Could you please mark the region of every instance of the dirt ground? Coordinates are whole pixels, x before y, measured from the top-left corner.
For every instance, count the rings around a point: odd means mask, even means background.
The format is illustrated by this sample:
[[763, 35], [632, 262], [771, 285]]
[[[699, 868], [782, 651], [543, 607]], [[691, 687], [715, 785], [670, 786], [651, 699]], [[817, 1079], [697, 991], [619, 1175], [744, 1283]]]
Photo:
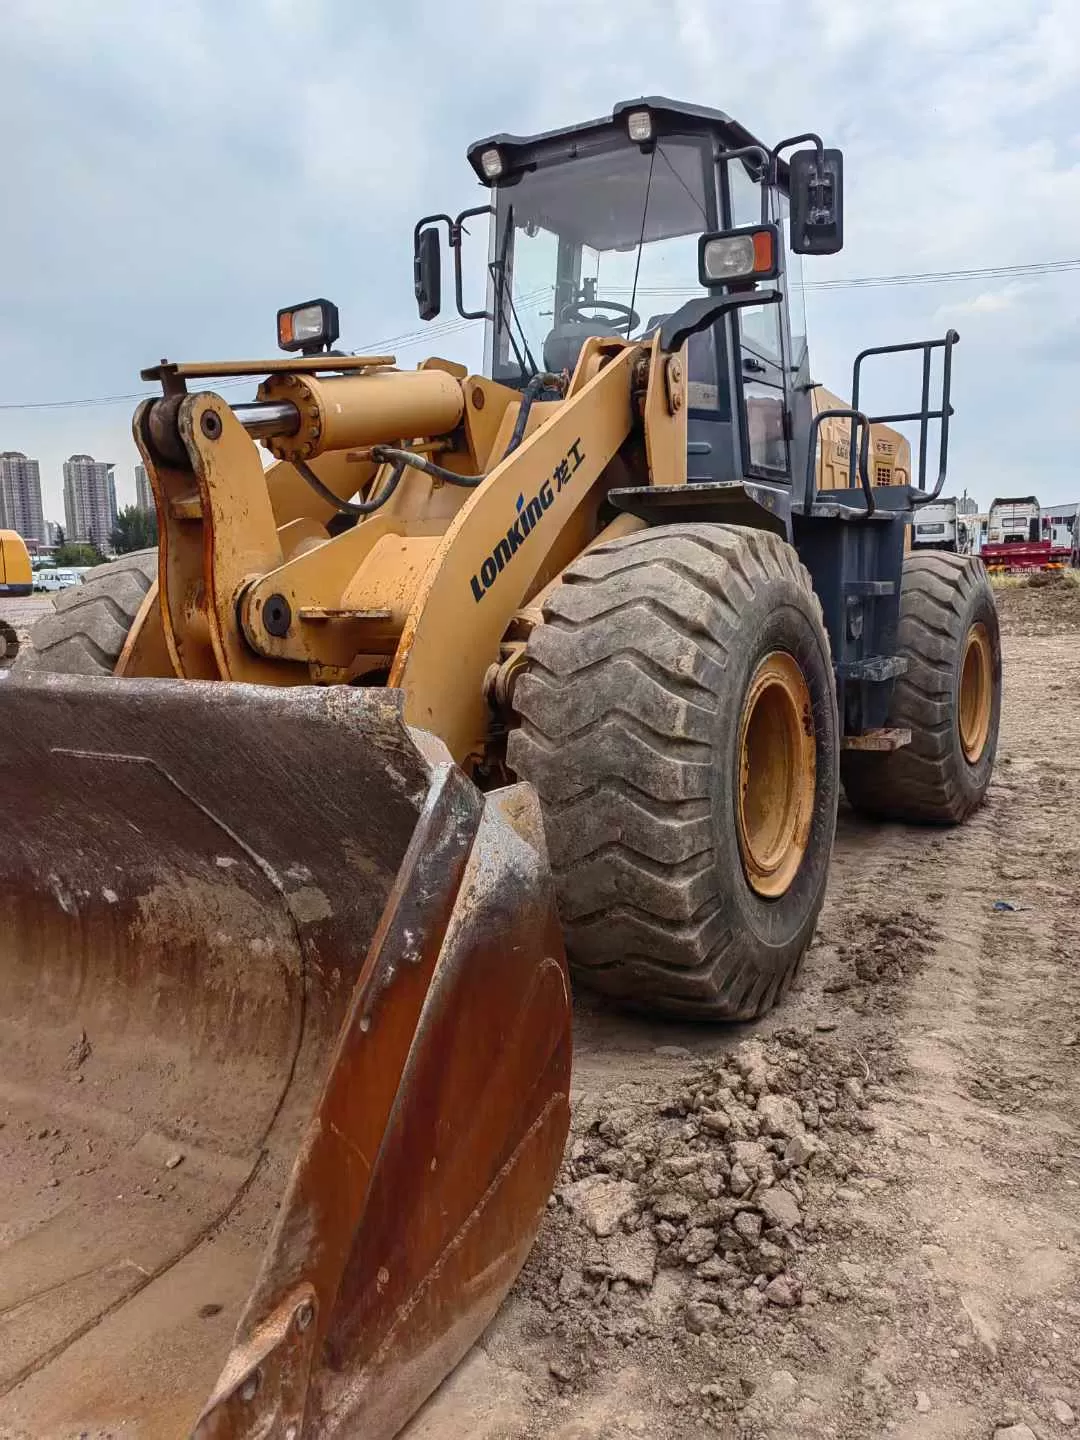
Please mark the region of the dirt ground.
[[[49, 594], [34, 594], [26, 597], [0, 599], [0, 620], [5, 621], [15, 629], [20, 645], [26, 644], [29, 629], [38, 619], [53, 610], [53, 597]], [[0, 673], [9, 668], [14, 657], [0, 658]]]
[[633, 1435], [682, 1440], [700, 1436], [811, 1437], [1055, 1437], [1070, 1434], [1080, 1401], [1080, 586], [1002, 587], [1006, 682], [999, 762], [987, 805], [967, 826], [950, 832], [864, 824], [842, 805], [829, 898], [801, 979], [768, 1020], [734, 1033], [629, 1020], [582, 996], [577, 1002], [574, 1135], [540, 1241], [513, 1293], [479, 1345], [406, 1432], [410, 1440], [596, 1440]]

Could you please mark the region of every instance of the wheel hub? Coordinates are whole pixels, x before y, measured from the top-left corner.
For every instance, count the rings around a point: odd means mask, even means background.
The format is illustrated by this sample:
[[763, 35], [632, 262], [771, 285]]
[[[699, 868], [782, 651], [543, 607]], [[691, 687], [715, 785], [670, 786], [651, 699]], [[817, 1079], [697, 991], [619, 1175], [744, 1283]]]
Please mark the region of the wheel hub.
[[990, 639], [985, 623], [978, 622], [969, 629], [965, 642], [961, 668], [958, 719], [961, 744], [965, 757], [970, 764], [977, 763], [985, 748], [990, 728], [993, 694], [993, 677]]
[[753, 891], [773, 900], [787, 892], [803, 859], [811, 827], [816, 778], [816, 747], [811, 698], [807, 682], [797, 661], [789, 653], [777, 651], [765, 656], [755, 671], [744, 698], [739, 727], [739, 773], [737, 803], [737, 827], [744, 872]]

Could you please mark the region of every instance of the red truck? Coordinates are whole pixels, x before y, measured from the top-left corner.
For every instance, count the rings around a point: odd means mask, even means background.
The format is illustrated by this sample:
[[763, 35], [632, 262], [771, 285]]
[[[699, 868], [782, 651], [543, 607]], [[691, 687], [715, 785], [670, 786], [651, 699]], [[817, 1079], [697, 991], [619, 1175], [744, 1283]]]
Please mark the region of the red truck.
[[1064, 568], [1069, 562], [1069, 547], [1053, 546], [1051, 539], [1042, 537], [1040, 504], [1036, 496], [995, 498], [989, 510], [987, 532], [980, 554], [988, 570], [1007, 573]]

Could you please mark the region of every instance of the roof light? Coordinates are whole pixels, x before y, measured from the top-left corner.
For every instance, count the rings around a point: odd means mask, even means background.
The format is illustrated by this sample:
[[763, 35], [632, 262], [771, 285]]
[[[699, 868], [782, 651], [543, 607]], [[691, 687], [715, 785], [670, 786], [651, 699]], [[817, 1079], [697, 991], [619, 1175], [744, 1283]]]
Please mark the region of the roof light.
[[503, 161], [500, 151], [493, 147], [482, 152], [480, 158], [481, 168], [485, 177], [490, 180], [497, 180], [503, 173]]
[[647, 110], [631, 111], [627, 117], [627, 126], [629, 138], [636, 143], [644, 143], [650, 141], [653, 137], [653, 125], [651, 113]]
[[316, 353], [333, 345], [340, 335], [338, 309], [333, 303], [323, 299], [316, 299], [298, 306], [288, 307], [278, 311], [277, 318], [278, 344], [281, 349], [287, 351], [301, 351], [306, 354]]
[[776, 226], [769, 225], [703, 235], [699, 243], [699, 279], [704, 286], [725, 284], [745, 280], [772, 278], [778, 274], [778, 243]]

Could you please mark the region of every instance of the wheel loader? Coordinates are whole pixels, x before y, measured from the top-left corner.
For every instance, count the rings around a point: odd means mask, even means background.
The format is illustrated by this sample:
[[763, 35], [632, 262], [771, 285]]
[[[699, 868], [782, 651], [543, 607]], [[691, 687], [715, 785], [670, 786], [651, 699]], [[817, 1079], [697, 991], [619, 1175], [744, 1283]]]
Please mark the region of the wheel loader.
[[[32, 592], [32, 569], [28, 550], [20, 534], [16, 531], [0, 529], [0, 598], [29, 596]], [[0, 664], [13, 662], [20, 648], [18, 633], [11, 621], [0, 614]]]
[[[945, 483], [955, 336], [863, 350], [846, 403], [813, 382], [801, 305], [803, 256], [836, 254], [843, 241], [843, 156], [808, 134], [767, 146], [723, 112], [652, 98], [617, 105], [609, 117], [532, 137], [493, 135], [467, 151], [484, 203], [417, 223], [412, 260], [420, 317], [441, 314], [443, 259], [453, 260], [456, 311], [485, 323], [484, 374], [436, 357], [403, 371], [390, 356], [342, 352], [337, 308], [321, 299], [280, 311], [276, 360], [154, 365], [162, 395], [139, 406], [133, 431], [158, 507], [160, 549], [103, 566], [41, 621], [4, 688], [3, 1013], [0, 1246], [0, 1431], [37, 1436], [386, 1437], [396, 1435], [487, 1325], [528, 1254], [556, 1176], [567, 1130], [571, 1051], [569, 975], [619, 1004], [694, 1021], [751, 1020], [780, 998], [808, 948], [824, 893], [841, 786], [862, 815], [938, 824], [962, 821], [984, 798], [993, 765], [1000, 705], [1001, 650], [993, 598], [977, 558], [907, 552], [911, 518]], [[900, 353], [922, 357], [922, 397], [906, 411], [869, 415], [859, 400], [867, 363]], [[255, 400], [230, 406], [215, 381], [257, 379]]]

